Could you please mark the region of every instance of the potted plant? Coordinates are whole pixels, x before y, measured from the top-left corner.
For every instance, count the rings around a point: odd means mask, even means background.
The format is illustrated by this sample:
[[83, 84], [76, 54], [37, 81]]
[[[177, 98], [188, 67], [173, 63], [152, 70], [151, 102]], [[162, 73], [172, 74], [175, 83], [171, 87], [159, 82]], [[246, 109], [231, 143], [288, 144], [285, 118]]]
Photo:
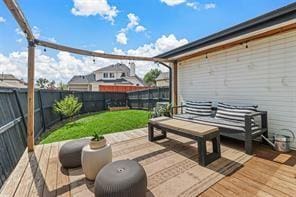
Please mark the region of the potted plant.
[[106, 140], [103, 135], [102, 135], [99, 133], [95, 132], [93, 136], [91, 137], [93, 137], [90, 142], [89, 144], [91, 149], [99, 149], [105, 146], [106, 144]]

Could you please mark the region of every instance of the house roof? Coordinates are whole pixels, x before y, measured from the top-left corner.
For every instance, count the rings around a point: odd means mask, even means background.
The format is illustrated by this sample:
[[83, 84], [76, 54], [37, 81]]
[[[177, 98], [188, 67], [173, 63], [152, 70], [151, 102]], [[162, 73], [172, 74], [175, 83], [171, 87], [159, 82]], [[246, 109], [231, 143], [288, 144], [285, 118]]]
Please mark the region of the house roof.
[[76, 75], [72, 77], [68, 83], [69, 84], [87, 84], [91, 82], [95, 82], [95, 74], [93, 73], [86, 75]]
[[133, 84], [145, 85], [142, 79], [138, 76], [137, 75], [133, 76], [129, 76], [123, 77], [119, 79], [113, 80], [107, 79], [109, 80], [100, 79], [102, 80], [96, 80], [95, 77], [95, 72], [98, 71], [102, 72], [111, 71], [119, 71], [126, 72], [128, 76], [130, 72], [129, 66], [128, 68], [125, 64], [117, 63], [97, 70], [87, 75], [76, 75], [72, 77], [68, 84], [87, 84], [95, 82], [114, 83]]
[[101, 68], [95, 71], [98, 71], [103, 72], [108, 71], [119, 71], [126, 72], [130, 72], [129, 66], [128, 68], [125, 64], [119, 63], [115, 64], [113, 64], [106, 67]]
[[97, 82], [112, 83], [116, 83], [129, 84], [133, 84], [123, 78], [119, 78], [121, 79], [107, 80], [102, 79], [100, 80], [95, 81]]
[[158, 58], [170, 58], [207, 46], [221, 42], [227, 40], [258, 30], [288, 21], [296, 18], [296, 2], [290, 4], [286, 6], [270, 12], [247, 21], [234, 26], [216, 33], [198, 40], [192, 42], [177, 48], [161, 54], [155, 57]]
[[155, 79], [156, 81], [163, 80], [168, 80], [169, 78], [169, 72], [161, 72], [163, 73], [159, 73], [161, 74]]
[[0, 80], [15, 80], [23, 82], [23, 81], [15, 77], [14, 75], [10, 74], [0, 74]]
[[135, 76], [131, 76], [123, 77], [124, 80], [125, 78], [125, 80], [130, 82], [132, 84], [137, 84], [141, 86], [145, 85], [144, 84], [143, 80], [139, 77], [137, 75]]

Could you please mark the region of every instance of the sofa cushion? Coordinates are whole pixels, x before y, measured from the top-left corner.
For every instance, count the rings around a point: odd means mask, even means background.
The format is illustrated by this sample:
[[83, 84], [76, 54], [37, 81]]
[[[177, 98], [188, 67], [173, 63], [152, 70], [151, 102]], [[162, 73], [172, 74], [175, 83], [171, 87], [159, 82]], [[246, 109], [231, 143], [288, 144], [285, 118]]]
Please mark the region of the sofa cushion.
[[252, 113], [257, 111], [257, 106], [238, 106], [222, 103], [218, 103], [217, 112], [215, 117], [217, 118], [224, 119], [232, 121], [245, 121], [245, 115]]
[[199, 116], [187, 113], [183, 113], [185, 114], [176, 114], [175, 113], [174, 118], [179, 119], [185, 120], [192, 119], [197, 117]]
[[[174, 118], [182, 120], [185, 120], [202, 124], [205, 124], [218, 127], [236, 130], [243, 131], [245, 131], [245, 123], [242, 121], [233, 121], [225, 119], [222, 119], [205, 116], [196, 116], [194, 117], [189, 114], [182, 114], [178, 115], [174, 115]], [[259, 127], [255, 124], [252, 125], [252, 130], [258, 129]]]
[[200, 102], [190, 101], [186, 101], [185, 108], [185, 112], [189, 114], [203, 116], [211, 116], [212, 112], [212, 102]]

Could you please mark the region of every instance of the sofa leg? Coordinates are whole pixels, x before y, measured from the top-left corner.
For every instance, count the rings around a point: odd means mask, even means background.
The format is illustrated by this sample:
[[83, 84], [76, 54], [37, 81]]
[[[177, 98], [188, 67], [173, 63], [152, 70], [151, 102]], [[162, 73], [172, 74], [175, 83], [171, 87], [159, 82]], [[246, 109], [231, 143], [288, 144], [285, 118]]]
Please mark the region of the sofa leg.
[[252, 140], [246, 140], [245, 143], [245, 153], [249, 155], [252, 155], [253, 153], [253, 144]]
[[[264, 144], [268, 145], [268, 142], [261, 137], [261, 143]], [[262, 135], [268, 139], [268, 131], [267, 131], [262, 134]]]

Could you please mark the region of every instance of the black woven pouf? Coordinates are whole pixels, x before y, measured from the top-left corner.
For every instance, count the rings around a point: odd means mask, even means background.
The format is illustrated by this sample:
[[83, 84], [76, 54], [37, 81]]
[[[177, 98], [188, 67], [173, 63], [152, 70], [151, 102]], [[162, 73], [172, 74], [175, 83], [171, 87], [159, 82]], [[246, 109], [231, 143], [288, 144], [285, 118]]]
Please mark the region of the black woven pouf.
[[61, 146], [59, 153], [59, 159], [61, 163], [64, 168], [71, 168], [80, 167], [81, 165], [81, 158], [82, 148], [89, 143], [90, 140], [88, 139], [81, 139], [77, 140], [74, 140], [66, 143]]
[[138, 162], [131, 160], [119, 160], [121, 161], [116, 161], [104, 166], [98, 174], [95, 181], [95, 196], [98, 197], [142, 197], [146, 196], [147, 184], [147, 177], [144, 169]]

